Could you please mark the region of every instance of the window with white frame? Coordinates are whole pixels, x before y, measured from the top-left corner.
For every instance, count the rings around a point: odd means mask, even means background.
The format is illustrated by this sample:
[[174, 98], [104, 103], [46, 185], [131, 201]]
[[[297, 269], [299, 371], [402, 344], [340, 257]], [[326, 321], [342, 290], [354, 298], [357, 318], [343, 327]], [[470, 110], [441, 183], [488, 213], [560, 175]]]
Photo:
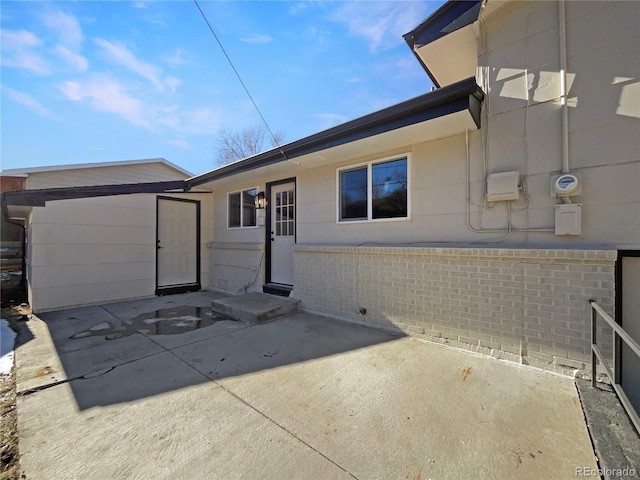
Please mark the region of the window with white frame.
[[257, 192], [257, 188], [254, 188], [228, 193], [228, 228], [236, 228], [253, 227], [257, 226], [256, 221], [255, 196]]
[[409, 218], [408, 181], [408, 156], [394, 158], [376, 161], [352, 167], [348, 167], [338, 170], [338, 222], [364, 221]]

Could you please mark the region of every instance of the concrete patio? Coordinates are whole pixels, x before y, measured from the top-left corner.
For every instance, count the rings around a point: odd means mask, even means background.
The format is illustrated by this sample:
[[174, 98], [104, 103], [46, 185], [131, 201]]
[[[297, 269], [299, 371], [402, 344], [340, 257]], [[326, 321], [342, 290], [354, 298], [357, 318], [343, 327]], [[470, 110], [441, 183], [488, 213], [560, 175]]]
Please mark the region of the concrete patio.
[[388, 479], [487, 478], [504, 479], [575, 478], [578, 469], [598, 469], [573, 380], [413, 339], [303, 313], [258, 324], [212, 318], [209, 325], [179, 334], [139, 326], [153, 325], [159, 311], [190, 306], [206, 317], [212, 299], [222, 297], [208, 291], [40, 314], [23, 324], [16, 353], [19, 398], [18, 409], [21, 463], [28, 480], [76, 478], [107, 479], [133, 478]]

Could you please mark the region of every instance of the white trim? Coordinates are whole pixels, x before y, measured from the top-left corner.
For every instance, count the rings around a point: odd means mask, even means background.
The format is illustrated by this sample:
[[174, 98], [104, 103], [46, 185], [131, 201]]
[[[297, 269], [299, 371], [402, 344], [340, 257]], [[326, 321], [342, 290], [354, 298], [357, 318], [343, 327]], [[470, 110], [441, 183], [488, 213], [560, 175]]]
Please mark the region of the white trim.
[[56, 171], [61, 171], [81, 169], [124, 166], [144, 164], [161, 163], [187, 176], [191, 177], [193, 174], [187, 171], [163, 158], [156, 158], [152, 159], [147, 159], [120, 161], [105, 162], [87, 163], [58, 165], [34, 167], [11, 169], [1, 170], [0, 174], [4, 176], [27, 176], [33, 173]]
[[[374, 223], [400, 221], [411, 221], [411, 152], [399, 153], [399, 154], [346, 166], [336, 168], [336, 224], [342, 225], [353, 224]], [[372, 167], [377, 164], [389, 162], [402, 159], [406, 159], [407, 163], [407, 216], [403, 217], [379, 218], [373, 220], [372, 203]], [[367, 219], [341, 220], [340, 217], [341, 197], [340, 182], [340, 173], [344, 171], [355, 170], [362, 167], [367, 167]]]
[[[231, 191], [226, 194], [227, 199], [226, 206], [226, 227], [228, 230], [249, 229], [253, 229], [258, 228], [258, 211], [254, 208], [256, 212], [255, 216], [256, 218], [256, 225], [248, 226], [243, 226], [242, 224], [243, 222], [242, 193], [252, 190], [256, 190], [256, 194], [260, 191], [258, 186], [253, 187], [243, 188], [243, 189]], [[233, 226], [233, 227], [229, 225], [229, 195], [239, 193], [240, 193], [240, 226]]]

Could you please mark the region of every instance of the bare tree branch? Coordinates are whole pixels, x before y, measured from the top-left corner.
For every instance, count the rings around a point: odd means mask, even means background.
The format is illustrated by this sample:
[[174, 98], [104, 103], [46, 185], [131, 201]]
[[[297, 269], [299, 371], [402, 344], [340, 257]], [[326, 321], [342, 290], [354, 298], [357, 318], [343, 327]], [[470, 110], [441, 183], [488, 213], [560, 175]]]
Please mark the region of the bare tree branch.
[[271, 135], [264, 126], [259, 125], [255, 125], [246, 128], [241, 131], [233, 131], [226, 128], [220, 131], [216, 140], [217, 150], [217, 161], [218, 165], [223, 165], [246, 158], [266, 150], [265, 145], [269, 147], [275, 147], [279, 145], [283, 142], [284, 136], [281, 132], [277, 132]]

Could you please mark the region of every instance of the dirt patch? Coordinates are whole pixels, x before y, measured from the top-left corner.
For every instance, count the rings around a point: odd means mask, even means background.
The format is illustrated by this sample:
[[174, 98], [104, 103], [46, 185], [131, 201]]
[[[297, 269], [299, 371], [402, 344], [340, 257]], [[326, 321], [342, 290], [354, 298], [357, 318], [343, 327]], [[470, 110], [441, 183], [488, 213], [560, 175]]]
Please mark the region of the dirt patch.
[[19, 462], [17, 422], [16, 405], [16, 399], [15, 366], [9, 375], [0, 375], [0, 480], [16, 480], [22, 478]]
[[[18, 435], [16, 405], [16, 375], [14, 366], [9, 375], [0, 375], [0, 480], [16, 480], [24, 478], [21, 471], [19, 463]], [[21, 270], [21, 261], [7, 261], [3, 259], [0, 270], [1, 275], [0, 294], [2, 310], [1, 317], [9, 322], [10, 327], [15, 331], [19, 331], [18, 322], [27, 320], [31, 314], [31, 309], [26, 303], [26, 293], [21, 281], [22, 277]]]

